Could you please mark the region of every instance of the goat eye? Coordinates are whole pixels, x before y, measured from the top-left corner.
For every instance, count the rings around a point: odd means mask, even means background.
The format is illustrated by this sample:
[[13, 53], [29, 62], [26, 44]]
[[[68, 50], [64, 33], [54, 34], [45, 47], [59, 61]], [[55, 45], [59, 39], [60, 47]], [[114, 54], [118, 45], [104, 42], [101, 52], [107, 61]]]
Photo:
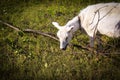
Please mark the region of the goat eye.
[[66, 40], [67, 42], [68, 38], [67, 36], [65, 40]]

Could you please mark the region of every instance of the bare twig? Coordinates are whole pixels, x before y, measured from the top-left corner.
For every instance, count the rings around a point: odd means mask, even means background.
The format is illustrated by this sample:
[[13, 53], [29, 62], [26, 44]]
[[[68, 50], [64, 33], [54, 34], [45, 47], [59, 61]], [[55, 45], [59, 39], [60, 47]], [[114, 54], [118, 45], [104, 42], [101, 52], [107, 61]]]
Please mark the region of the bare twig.
[[20, 29], [8, 23], [1, 20], [0, 19], [0, 23], [1, 23], [17, 31], [22, 31]]
[[[26, 30], [23, 30], [23, 32], [30, 33], [38, 34], [44, 36], [51, 38], [57, 41], [59, 41], [57, 37], [56, 39], [56, 37], [51, 35], [47, 33], [42, 32], [37, 30], [28, 29], [24, 29]], [[0, 19], [0, 23], [1, 23], [17, 31], [22, 31], [22, 30], [8, 23], [1, 20]]]
[[24, 29], [26, 30], [22, 30], [24, 31], [22, 32], [31, 33], [39, 34], [44, 36], [49, 37], [57, 41], [59, 41], [58, 38], [55, 37], [47, 33], [42, 32], [37, 30], [28, 29]]
[[108, 5], [101, 7], [100, 8], [96, 10], [91, 23], [90, 24], [90, 25], [93, 24], [95, 17], [97, 14], [98, 12], [98, 22], [97, 23], [93, 28], [94, 30], [94, 27], [97, 27], [99, 22], [101, 21], [99, 20], [101, 20], [105, 17], [115, 8], [120, 4], [118, 4], [116, 5], [108, 11], [105, 15], [100, 18], [100, 9], [102, 9], [106, 7], [108, 7]]
[[101, 7], [94, 12], [95, 13], [93, 17], [92, 22], [91, 21], [90, 26], [93, 22], [95, 18], [97, 12], [101, 9], [105, 7], [108, 7], [108, 5]]
[[112, 10], [118, 6], [120, 4], [118, 4], [116, 5], [107, 12], [106, 15], [105, 15], [101, 18], [99, 18], [99, 21], [109, 14]]
[[[103, 16], [102, 17], [100, 16], [100, 9], [105, 8], [105, 7], [108, 7], [108, 5], [101, 7], [95, 11], [95, 13], [93, 17], [92, 22], [90, 23], [90, 25], [93, 24], [95, 17], [98, 14], [98, 19], [96, 25], [93, 26], [93, 28], [91, 30], [96, 29], [94, 30], [94, 37], [96, 32], [97, 32], [97, 27], [98, 27], [99, 22], [111, 12], [114, 8], [116, 8], [119, 4], [116, 5], [112, 8]], [[101, 17], [101, 18], [100, 18]]]

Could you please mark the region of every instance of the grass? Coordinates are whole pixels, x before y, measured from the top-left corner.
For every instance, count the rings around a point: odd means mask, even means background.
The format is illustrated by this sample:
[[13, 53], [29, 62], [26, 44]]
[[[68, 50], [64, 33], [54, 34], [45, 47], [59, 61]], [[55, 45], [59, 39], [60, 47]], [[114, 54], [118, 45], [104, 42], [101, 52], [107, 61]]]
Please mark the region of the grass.
[[[105, 36], [102, 36], [101, 38], [103, 42], [102, 45], [102, 49], [97, 51], [99, 52], [97, 53], [110, 53], [107, 55], [97, 54], [91, 51], [88, 51], [84, 49], [72, 46], [72, 47], [69, 46], [66, 51], [63, 51], [59, 50], [59, 43], [47, 37], [44, 37], [40, 35], [29, 34], [25, 33], [19, 33], [13, 30], [2, 24], [0, 24], [0, 79], [3, 80], [119, 80], [120, 78], [120, 55], [114, 54], [115, 53], [119, 53], [119, 40], [117, 39], [112, 39]], [[18, 1], [20, 0], [11, 0], [11, 2], [8, 0], [3, 0], [5, 1], [0, 1], [1, 2], [0, 13], [0, 18], [5, 21], [10, 23], [13, 25], [17, 26], [21, 29], [32, 28], [30, 29], [39, 30], [45, 32], [50, 32], [56, 34], [57, 30], [51, 23], [52, 21], [56, 21], [63, 25], [69, 20], [71, 19], [78, 14], [80, 9], [82, 9], [89, 4], [91, 4], [101, 2], [108, 2], [108, 0], [102, 1], [86, 0], [85, 2], [84, 0], [72, 1], [71, 0], [68, 2], [67, 0], [63, 1], [58, 0], [54, 1], [48, 1], [50, 0], [42, 1], [38, 1], [30, 0], [28, 1], [24, 0]], [[75, 44], [85, 46], [89, 43], [87, 35], [79, 33], [81, 32], [77, 30], [76, 34], [71, 42], [73, 44]], [[119, 3], [119, 0], [115, 0], [118, 1]], [[77, 3], [78, 5], [75, 4]]]

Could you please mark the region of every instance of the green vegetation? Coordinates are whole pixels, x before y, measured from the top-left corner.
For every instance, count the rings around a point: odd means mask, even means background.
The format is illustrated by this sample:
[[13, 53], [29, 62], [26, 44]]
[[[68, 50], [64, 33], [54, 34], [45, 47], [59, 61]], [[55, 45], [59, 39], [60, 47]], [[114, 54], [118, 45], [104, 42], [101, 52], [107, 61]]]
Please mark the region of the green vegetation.
[[[102, 42], [102, 49], [98, 47], [97, 49], [97, 43], [95, 49], [97, 52], [88, 51], [88, 50], [80, 48], [76, 46], [68, 46], [67, 50], [63, 51], [59, 50], [59, 43], [52, 39], [48, 37], [45, 37], [41, 35], [32, 34], [28, 33], [18, 32], [0, 23], [0, 80], [119, 80], [120, 78], [120, 54], [116, 54], [116, 53], [120, 53], [120, 46], [119, 48], [120, 43], [120, 39], [112, 39], [105, 36], [101, 36]], [[18, 27], [22, 30], [29, 28], [35, 30], [39, 30], [45, 32], [49, 32], [55, 34], [56, 34], [57, 30], [51, 23], [52, 21], [56, 21], [63, 25], [69, 20], [71, 19], [78, 14], [80, 10], [86, 7], [87, 5], [102, 2], [110, 2], [113, 0], [72, 0], [63, 0], [65, 1], [57, 0], [3, 0], [1, 1], [0, 2], [0, 19], [13, 25]], [[78, 45], [85, 46], [89, 43], [87, 35], [83, 34], [82, 35], [80, 31], [77, 31], [76, 34], [71, 42], [73, 44]], [[100, 53], [110, 53], [106, 55]], [[115, 0], [113, 1], [120, 2], [120, 0]]]

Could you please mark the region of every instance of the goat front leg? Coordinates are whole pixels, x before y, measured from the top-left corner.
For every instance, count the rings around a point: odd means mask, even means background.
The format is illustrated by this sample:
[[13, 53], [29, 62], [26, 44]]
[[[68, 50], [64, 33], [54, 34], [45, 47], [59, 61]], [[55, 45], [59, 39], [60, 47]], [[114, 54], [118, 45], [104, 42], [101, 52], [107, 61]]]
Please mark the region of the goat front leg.
[[95, 37], [89, 37], [90, 43], [89, 41], [88, 49], [94, 53], [96, 53], [96, 51], [94, 47], [94, 45]]
[[89, 47], [93, 48], [94, 46], [94, 37], [89, 37], [90, 39], [89, 38], [90, 42]]
[[94, 37], [89, 37], [89, 45], [88, 43], [87, 48], [88, 50], [93, 52], [94, 54]]

